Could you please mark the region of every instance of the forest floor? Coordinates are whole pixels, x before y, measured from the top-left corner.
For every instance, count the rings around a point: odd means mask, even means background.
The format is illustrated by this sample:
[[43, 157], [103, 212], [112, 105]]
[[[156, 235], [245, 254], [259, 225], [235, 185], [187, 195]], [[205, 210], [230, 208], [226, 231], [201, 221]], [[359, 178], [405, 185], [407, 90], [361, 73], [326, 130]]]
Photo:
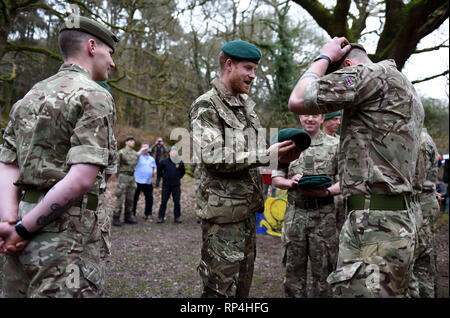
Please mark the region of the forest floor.
[[[154, 196], [153, 215], [151, 220], [143, 220], [144, 202], [143, 192], [138, 203], [137, 214], [138, 224], [124, 224], [120, 227], [112, 227], [111, 231], [112, 243], [111, 255], [106, 262], [106, 274], [105, 291], [106, 297], [134, 298], [195, 298], [201, 295], [201, 281], [196, 269], [200, 259], [201, 239], [201, 227], [195, 215], [195, 207], [193, 179], [187, 175], [182, 179], [181, 202], [182, 224], [173, 223], [173, 203], [170, 199], [166, 212], [166, 221], [160, 225], [156, 223], [161, 195], [161, 188], [154, 189]], [[249, 297], [254, 298], [282, 298], [283, 268], [281, 262], [281, 243], [279, 237], [262, 234], [257, 234], [257, 249], [254, 274]], [[443, 214], [439, 221], [439, 228], [436, 234], [436, 246], [438, 258], [437, 293], [438, 298], [449, 298], [449, 279], [448, 275], [449, 253], [449, 231], [448, 214]], [[117, 181], [113, 176], [108, 184], [105, 194], [105, 208], [112, 212], [115, 200], [114, 191]], [[0, 255], [0, 266], [3, 260]], [[0, 284], [2, 279], [0, 274]]]

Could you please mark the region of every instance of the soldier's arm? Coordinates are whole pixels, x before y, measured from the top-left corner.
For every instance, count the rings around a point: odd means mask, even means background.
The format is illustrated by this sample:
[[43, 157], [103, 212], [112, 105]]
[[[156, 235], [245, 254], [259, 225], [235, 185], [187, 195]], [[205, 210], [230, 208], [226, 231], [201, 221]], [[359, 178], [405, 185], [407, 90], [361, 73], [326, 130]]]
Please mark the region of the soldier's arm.
[[[43, 227], [58, 218], [85, 194], [89, 191], [95, 182], [100, 167], [95, 165], [87, 164], [73, 164], [66, 176], [57, 183], [53, 188], [49, 190], [43, 199], [28, 213], [22, 219], [22, 225], [31, 234], [38, 232]], [[4, 237], [4, 249], [8, 249], [8, 253], [13, 253], [25, 247], [26, 240], [18, 234], [15, 230], [11, 230], [8, 236]]]
[[283, 177], [279, 176], [272, 178], [272, 184], [276, 187], [283, 190], [292, 189], [297, 185], [298, 181], [297, 181], [293, 179], [287, 179]]
[[[268, 150], [264, 149], [258, 149], [247, 151], [241, 151], [236, 153], [233, 140], [230, 148], [225, 141], [225, 132], [222, 125], [222, 121], [210, 102], [206, 100], [200, 100], [191, 107], [190, 114], [190, 121], [191, 131], [194, 147], [194, 152], [201, 155], [201, 162], [207, 170], [223, 173], [232, 173], [246, 170], [266, 164], [272, 157], [276, 156], [285, 162], [289, 162], [299, 157], [300, 151], [295, 151], [295, 144], [291, 141], [273, 144]], [[261, 162], [262, 158], [266, 159], [266, 162]]]

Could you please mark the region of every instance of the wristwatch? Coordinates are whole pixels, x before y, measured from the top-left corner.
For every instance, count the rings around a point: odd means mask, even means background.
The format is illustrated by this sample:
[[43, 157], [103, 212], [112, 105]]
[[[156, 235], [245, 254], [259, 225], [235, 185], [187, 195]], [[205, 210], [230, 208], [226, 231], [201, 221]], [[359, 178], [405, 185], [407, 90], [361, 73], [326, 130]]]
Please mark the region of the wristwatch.
[[30, 240], [34, 237], [33, 233], [31, 233], [23, 226], [22, 221], [20, 218], [15, 224], [15, 229], [18, 235], [22, 237], [22, 238], [26, 240]]
[[329, 63], [330, 65], [332, 62], [331, 60], [328, 56], [321, 54], [312, 62], [315, 62], [321, 59], [326, 59]]

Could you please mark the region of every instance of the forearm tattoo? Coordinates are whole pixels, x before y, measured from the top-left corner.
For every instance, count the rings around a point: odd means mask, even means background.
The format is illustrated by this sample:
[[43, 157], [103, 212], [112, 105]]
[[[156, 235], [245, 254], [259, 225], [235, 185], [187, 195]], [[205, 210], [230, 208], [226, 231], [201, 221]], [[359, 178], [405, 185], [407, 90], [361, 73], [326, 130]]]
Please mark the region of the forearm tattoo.
[[50, 213], [46, 215], [41, 215], [38, 219], [37, 218], [36, 225], [40, 226], [44, 226], [50, 223], [56, 219], [65, 211], [71, 207], [75, 202], [79, 201], [82, 197], [81, 195], [81, 197], [69, 199], [66, 204], [62, 205], [61, 205], [57, 203], [53, 203], [50, 207], [51, 212]]
[[307, 78], [311, 78], [318, 79], [320, 78], [319, 74], [318, 74], [314, 72], [305, 72], [300, 79], [300, 81]]

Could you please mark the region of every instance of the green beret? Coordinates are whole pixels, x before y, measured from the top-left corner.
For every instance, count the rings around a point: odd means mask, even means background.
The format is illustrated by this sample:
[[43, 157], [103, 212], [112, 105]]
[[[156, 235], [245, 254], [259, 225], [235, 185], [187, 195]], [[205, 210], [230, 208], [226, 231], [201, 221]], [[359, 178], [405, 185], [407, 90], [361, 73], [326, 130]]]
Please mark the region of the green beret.
[[338, 116], [341, 116], [341, 111], [336, 111], [331, 113], [325, 114], [325, 120], [328, 120]]
[[287, 128], [280, 130], [277, 135], [271, 140], [271, 145], [278, 142], [282, 142], [288, 140], [292, 140], [295, 142], [296, 146], [303, 150], [307, 149], [310, 145], [311, 143], [311, 139], [309, 134], [305, 131], [301, 129], [291, 128]]
[[105, 89], [109, 91], [110, 87], [108, 83], [105, 81], [96, 81], [97, 85], [98, 84]]
[[125, 140], [126, 141], [131, 140], [135, 140], [133, 136], [130, 135], [126, 137]]
[[351, 48], [349, 52], [342, 57], [339, 61], [334, 62], [330, 64], [329, 65], [325, 73], [326, 75], [331, 73], [339, 69], [340, 66], [344, 61], [347, 57], [350, 51], [351, 51], [354, 49], [358, 49], [363, 51], [367, 53], [366, 49], [361, 45], [357, 43], [350, 43]]
[[60, 31], [61, 32], [65, 30], [77, 30], [83, 32], [88, 33], [96, 37], [102, 41], [114, 50], [115, 48], [115, 42], [118, 42], [118, 38], [108, 29], [97, 21], [88, 18], [86, 17], [73, 14], [69, 15]]
[[297, 185], [296, 188], [299, 189], [320, 189], [326, 187], [324, 188], [331, 186], [332, 182], [332, 180], [328, 175], [322, 174], [318, 174], [320, 175], [305, 175], [299, 180]]
[[258, 64], [261, 57], [261, 51], [254, 45], [248, 42], [240, 40], [236, 40], [227, 43], [221, 48], [224, 53], [231, 57], [237, 58], [239, 59], [248, 60], [254, 63]]
[[177, 150], [177, 147], [176, 146], [172, 146], [169, 148], [169, 152], [173, 150]]

